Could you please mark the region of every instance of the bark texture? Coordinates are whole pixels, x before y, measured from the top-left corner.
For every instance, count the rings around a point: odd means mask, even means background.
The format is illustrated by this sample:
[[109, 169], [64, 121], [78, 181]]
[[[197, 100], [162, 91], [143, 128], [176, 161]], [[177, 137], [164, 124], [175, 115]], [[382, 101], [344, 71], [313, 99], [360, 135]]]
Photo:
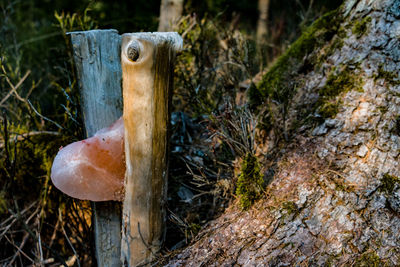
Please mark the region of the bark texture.
[[[270, 115], [275, 107], [279, 112], [275, 113], [276, 124], [270, 123], [279, 131], [267, 130], [264, 145], [266, 174], [272, 174], [273, 180], [267, 187], [264, 199], [255, 204], [249, 211], [241, 211], [233, 206], [201, 232], [194, 243], [171, 260], [167, 266], [400, 266], [400, 168], [399, 164], [400, 140], [400, 0], [351, 0], [345, 2], [337, 12], [328, 20], [327, 27], [337, 24], [333, 29], [323, 28], [318, 21], [316, 29], [307, 31], [270, 70], [258, 88], [259, 97], [265, 99], [264, 104]], [[271, 76], [277, 69], [280, 77], [287, 77], [277, 82]], [[282, 131], [289, 142], [281, 142], [277, 135]], [[282, 92], [290, 100], [281, 97]]]
[[164, 32], [173, 31], [174, 29], [173, 30], [174, 25], [182, 15], [183, 7], [183, 0], [163, 0], [161, 1], [160, 12], [160, 16], [158, 30], [160, 32]]
[[170, 114], [170, 100], [173, 81], [173, 66], [176, 53], [182, 46], [182, 38], [176, 33], [136, 33], [132, 34], [124, 34], [122, 38], [121, 60], [123, 76], [124, 117], [125, 131], [125, 151], [127, 168], [125, 182], [125, 198], [123, 208], [122, 261], [130, 266], [137, 266], [145, 264], [152, 260], [161, 247], [165, 232], [165, 205], [166, 197], [168, 133]]
[[[91, 30], [93, 31], [75, 32], [70, 33], [73, 47], [74, 58], [82, 100], [82, 108], [83, 116], [87, 137], [93, 136], [98, 130], [108, 127], [122, 115], [122, 102], [120, 53], [121, 39], [116, 30]], [[95, 234], [96, 256], [98, 266], [117, 267], [121, 266], [120, 256], [121, 238], [121, 203], [110, 201], [93, 203], [93, 221]]]

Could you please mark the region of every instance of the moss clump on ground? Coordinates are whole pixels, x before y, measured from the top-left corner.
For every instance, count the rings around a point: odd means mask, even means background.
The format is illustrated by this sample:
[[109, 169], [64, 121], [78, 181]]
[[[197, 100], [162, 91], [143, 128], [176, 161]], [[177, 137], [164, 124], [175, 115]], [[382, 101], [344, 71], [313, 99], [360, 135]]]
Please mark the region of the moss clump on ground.
[[397, 183], [400, 183], [400, 181], [399, 177], [395, 177], [387, 173], [385, 174], [384, 174], [381, 180], [380, 190], [381, 192], [385, 192], [389, 194], [392, 194], [394, 190]]
[[357, 20], [352, 29], [352, 33], [358, 37], [360, 37], [363, 35], [364, 35], [368, 28], [368, 24], [372, 21], [372, 18], [368, 16], [359, 21], [358, 22]]
[[[309, 27], [305, 31], [276, 62], [264, 76], [257, 88], [250, 88], [249, 93], [249, 98], [253, 105], [261, 104], [263, 98], [270, 97], [280, 103], [285, 103], [289, 101], [291, 96], [294, 92], [295, 84], [290, 84], [291, 76], [296, 73], [301, 66], [305, 65], [303, 61], [305, 56], [313, 52], [318, 48], [330, 41], [338, 32], [342, 17], [339, 13], [339, 10], [335, 10], [326, 14], [317, 20]], [[252, 92], [256, 90], [259, 92]]]
[[190, 237], [190, 239], [192, 239], [198, 234], [201, 229], [201, 225], [195, 223], [191, 223], [188, 227], [188, 228], [185, 233], [186, 237]]
[[329, 75], [325, 86], [320, 89], [319, 92], [320, 97], [316, 104], [316, 108], [321, 116], [325, 118], [334, 118], [339, 111], [339, 107], [341, 103], [341, 101], [335, 98], [341, 94], [352, 90], [363, 91], [362, 86], [362, 79], [355, 74], [353, 69], [353, 71], [346, 67], [340, 73], [336, 74], [333, 73]]
[[383, 79], [388, 83], [392, 85], [400, 85], [400, 80], [397, 73], [393, 72], [386, 71], [383, 66], [384, 65], [380, 65], [378, 69], [378, 72], [376, 76], [375, 74], [375, 80], [379, 79]]
[[387, 264], [383, 261], [380, 258], [375, 252], [371, 251], [372, 252], [366, 252], [359, 256], [356, 260], [352, 266], [359, 267], [372, 267], [387, 266]]
[[245, 210], [249, 208], [255, 201], [261, 198], [263, 190], [263, 182], [264, 184], [263, 176], [258, 160], [252, 153], [247, 153], [241, 165], [241, 172], [238, 179], [237, 184], [236, 194], [240, 200], [240, 206]]

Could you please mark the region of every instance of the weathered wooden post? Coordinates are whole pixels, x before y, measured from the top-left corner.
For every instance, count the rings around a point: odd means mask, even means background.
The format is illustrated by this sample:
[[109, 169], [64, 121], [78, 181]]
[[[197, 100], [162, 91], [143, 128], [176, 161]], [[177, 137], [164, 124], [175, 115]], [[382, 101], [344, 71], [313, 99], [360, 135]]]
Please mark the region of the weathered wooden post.
[[122, 243], [121, 250], [123, 263], [130, 266], [146, 265], [159, 250], [164, 237], [165, 211], [167, 168], [168, 129], [170, 114], [170, 100], [173, 81], [173, 66], [176, 53], [182, 46], [182, 38], [176, 33], [134, 33], [122, 35], [121, 61], [123, 77], [124, 120], [125, 126], [125, 154], [127, 167], [125, 181], [125, 197], [123, 209]]
[[[121, 73], [120, 56], [121, 37], [116, 30], [91, 30], [93, 31], [75, 32], [70, 33], [73, 47], [74, 57], [82, 100], [82, 109], [86, 132], [87, 137], [93, 136], [96, 131], [109, 126], [122, 115]], [[121, 267], [120, 255], [121, 233], [121, 203], [112, 201], [106, 202], [93, 202], [93, 221], [95, 234], [96, 254], [97, 262], [98, 266], [111, 267]]]
[[149, 263], [160, 248], [165, 234], [165, 202], [166, 198], [168, 133], [171, 93], [173, 82], [173, 66], [176, 54], [182, 47], [182, 38], [176, 33], [136, 33], [123, 35], [121, 48], [121, 38], [115, 30], [94, 30], [92, 31], [70, 33], [74, 56], [82, 99], [82, 108], [87, 136], [91, 136], [100, 129], [108, 126], [120, 117], [122, 108], [121, 77], [123, 82], [123, 97], [124, 111], [126, 172], [125, 179], [125, 195], [122, 218], [122, 240], [121, 236], [121, 205], [117, 202], [93, 202], [97, 266], [137, 266]]

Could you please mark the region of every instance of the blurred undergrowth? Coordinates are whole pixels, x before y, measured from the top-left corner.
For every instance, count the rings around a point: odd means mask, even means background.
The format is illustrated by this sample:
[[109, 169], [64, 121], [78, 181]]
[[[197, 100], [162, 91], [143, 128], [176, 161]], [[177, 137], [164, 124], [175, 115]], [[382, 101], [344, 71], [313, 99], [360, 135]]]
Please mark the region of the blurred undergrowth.
[[[231, 24], [222, 24], [218, 17], [210, 18], [206, 16], [202, 18], [193, 15], [183, 17], [176, 26], [184, 41], [183, 52], [179, 55], [175, 69], [175, 88], [173, 103], [175, 111], [172, 115], [173, 128], [171, 162], [168, 193], [169, 221], [167, 230], [166, 247], [170, 249], [176, 249], [189, 243], [197, 234], [203, 225], [221, 213], [234, 198], [236, 177], [235, 166], [239, 170], [243, 158], [247, 155], [255, 159], [257, 119], [246, 105], [246, 90], [253, 85], [252, 77], [256, 74], [258, 65], [255, 44], [251, 37], [242, 33]], [[241, 184], [251, 186], [253, 181], [249, 180]], [[248, 178], [248, 174], [242, 174], [242, 180]], [[239, 190], [238, 197], [246, 196]]]
[[[79, 113], [79, 100], [69, 40], [65, 34], [72, 30], [87, 30], [95, 27], [96, 23], [89, 15], [90, 8], [86, 8], [82, 14], [55, 13], [54, 25], [50, 25], [52, 31], [64, 37], [64, 42], [51, 43], [47, 47], [37, 40], [49, 38], [52, 34], [41, 32], [40, 28], [27, 24], [18, 16], [25, 5], [15, 1], [1, 4], [1, 8], [0, 45], [0, 105], [1, 109], [0, 120], [0, 183], [0, 240], [2, 247], [0, 254], [0, 265], [23, 266], [41, 264], [63, 264], [67, 266], [79, 265], [87, 266], [93, 263], [91, 248], [91, 237], [90, 206], [87, 202], [74, 200], [58, 192], [50, 183], [50, 172], [53, 159], [60, 147], [83, 137]], [[17, 30], [18, 26], [27, 29], [26, 35], [23, 41]], [[30, 38], [30, 34], [36, 35], [35, 39]], [[40, 54], [34, 54], [40, 49]]]
[[195, 117], [201, 114], [210, 114], [221, 107], [229, 99], [235, 100], [236, 92], [247, 88], [240, 88], [240, 83], [252, 77], [257, 71], [255, 42], [251, 41], [250, 37], [243, 34], [232, 25], [225, 25], [218, 21], [218, 17], [214, 18], [191, 16], [189, 15], [182, 18], [177, 26], [177, 30], [184, 39], [184, 48], [177, 62], [175, 74], [176, 78], [174, 100], [173, 104], [175, 109], [184, 111]]

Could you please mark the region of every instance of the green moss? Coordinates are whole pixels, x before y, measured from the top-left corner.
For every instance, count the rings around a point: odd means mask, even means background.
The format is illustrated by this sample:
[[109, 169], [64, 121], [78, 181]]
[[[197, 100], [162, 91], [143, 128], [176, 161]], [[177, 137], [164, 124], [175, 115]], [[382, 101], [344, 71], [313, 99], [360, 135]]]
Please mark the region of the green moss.
[[323, 103], [321, 105], [319, 109], [319, 114], [324, 118], [335, 118], [336, 114], [339, 112], [339, 108], [341, 101], [331, 100], [330, 101], [326, 101]]
[[390, 72], [385, 70], [383, 65], [380, 65], [378, 68], [378, 72], [376, 76], [375, 74], [375, 80], [379, 79], [383, 79], [388, 83], [392, 85], [400, 85], [400, 80], [397, 73], [393, 72]]
[[336, 266], [335, 263], [336, 262], [343, 256], [339, 254], [337, 255], [329, 255], [329, 258], [328, 256], [326, 263], [325, 261], [325, 266], [330, 267]]
[[6, 195], [5, 191], [1, 191], [0, 194], [0, 215], [4, 215], [2, 214], [6, 213], [7, 209], [7, 202]]
[[188, 228], [189, 233], [190, 233], [192, 238], [194, 238], [198, 233], [201, 229], [201, 225], [195, 223], [191, 223]]
[[282, 205], [282, 209], [286, 211], [289, 216], [293, 214], [298, 214], [299, 211], [297, 205], [292, 201], [287, 201], [289, 202], [284, 202]]
[[316, 69], [320, 69], [323, 63], [326, 62], [327, 58], [331, 56], [335, 51], [339, 50], [343, 47], [344, 43], [344, 38], [346, 37], [346, 33], [342, 26], [338, 32], [333, 38], [331, 42], [327, 47], [320, 51], [320, 54], [317, 60], [316, 65]]
[[395, 121], [395, 125], [393, 129], [393, 131], [396, 135], [400, 136], [400, 116], [396, 116]]
[[347, 92], [351, 90], [356, 90], [362, 92], [363, 90], [361, 85], [362, 81], [349, 68], [345, 68], [344, 70], [337, 75], [332, 74], [328, 76], [328, 79], [325, 86], [319, 91], [320, 95], [327, 97], [334, 97], [338, 95], [343, 92]]
[[358, 37], [362, 37], [360, 36], [364, 35], [368, 28], [368, 24], [371, 22], [372, 18], [368, 16], [362, 19], [363, 20], [356, 21], [352, 29], [353, 34], [357, 36]]
[[366, 252], [361, 255], [356, 260], [353, 266], [358, 267], [372, 267], [387, 266], [384, 261], [382, 261], [378, 255], [375, 252], [371, 251], [370, 252]]
[[241, 167], [241, 172], [238, 179], [237, 184], [236, 194], [239, 198], [241, 207], [245, 210], [249, 208], [255, 201], [261, 198], [263, 189], [263, 175], [260, 169], [260, 165], [257, 158], [252, 154], [248, 153], [243, 160]]
[[319, 92], [320, 97], [315, 106], [321, 116], [325, 118], [334, 118], [339, 111], [339, 107], [342, 101], [336, 99], [336, 97], [343, 93], [354, 90], [361, 92], [363, 91], [362, 86], [363, 82], [361, 78], [357, 76], [354, 72], [354, 70], [350, 70], [347, 66], [339, 73], [334, 75], [334, 71], [329, 75], [325, 86], [320, 89]]
[[382, 115], [386, 113], [388, 111], [388, 107], [386, 106], [379, 106], [378, 109], [381, 113]]
[[[313, 62], [303, 62], [304, 57], [310, 54], [323, 45], [330, 41], [337, 33], [342, 19], [337, 9], [326, 14], [316, 21], [310, 26], [304, 32], [276, 62], [264, 76], [257, 88], [262, 98], [270, 97], [280, 103], [287, 103], [294, 91], [295, 85], [290, 82], [293, 75], [296, 74], [300, 67], [307, 69], [307, 64], [313, 65]], [[253, 98], [252, 96], [259, 96], [253, 92], [249, 95], [250, 102], [260, 102], [260, 98]]]
[[327, 50], [327, 54], [328, 56], [332, 55], [334, 51], [339, 50], [343, 47], [344, 43], [343, 37], [340, 37], [344, 34], [340, 34], [338, 33], [332, 41], [331, 45], [329, 46]]
[[381, 180], [380, 190], [381, 192], [385, 192], [389, 194], [392, 194], [395, 188], [396, 184], [400, 182], [400, 179], [387, 173], [385, 174], [384, 174]]

